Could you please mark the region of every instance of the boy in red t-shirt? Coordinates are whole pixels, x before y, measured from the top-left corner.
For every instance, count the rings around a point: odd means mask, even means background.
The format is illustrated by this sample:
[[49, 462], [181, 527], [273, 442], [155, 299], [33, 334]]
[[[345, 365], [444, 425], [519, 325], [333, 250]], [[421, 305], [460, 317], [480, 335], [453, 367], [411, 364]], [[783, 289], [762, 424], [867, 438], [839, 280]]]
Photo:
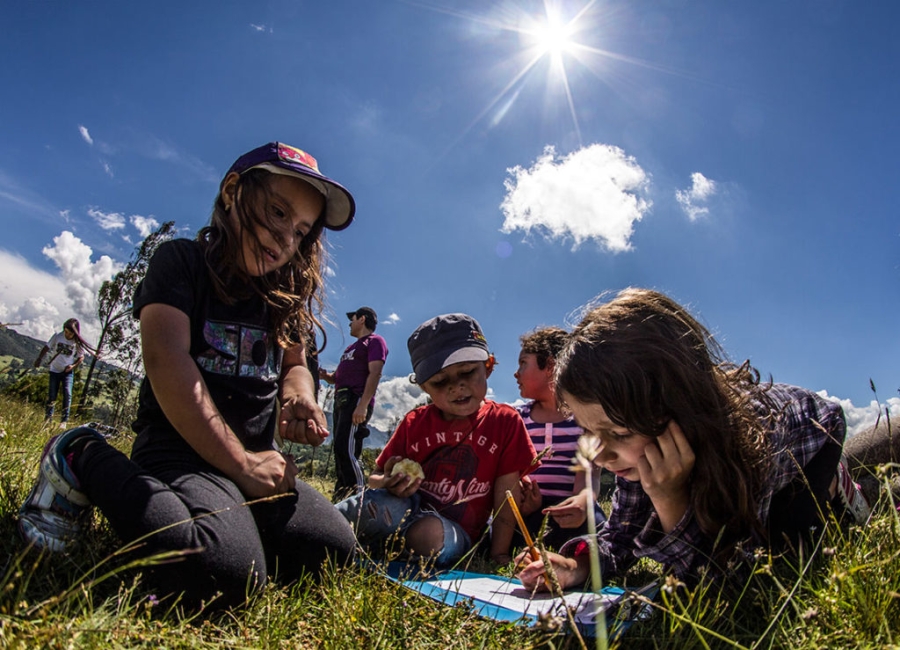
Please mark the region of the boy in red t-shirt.
[[[459, 560], [482, 536], [492, 512], [490, 556], [498, 564], [508, 564], [516, 519], [506, 504], [505, 491], [510, 490], [521, 503], [519, 479], [536, 468], [536, 453], [520, 417], [512, 407], [486, 400], [487, 380], [495, 363], [477, 320], [463, 314], [446, 314], [431, 319], [418, 327], [407, 341], [416, 381], [433, 403], [408, 412], [376, 460], [377, 467], [367, 481], [371, 489], [346, 499], [336, 506], [354, 527], [359, 541], [366, 546], [381, 543], [399, 532], [412, 556], [433, 558], [437, 567], [446, 567]], [[393, 471], [395, 465], [406, 458], [421, 464], [424, 479]]]

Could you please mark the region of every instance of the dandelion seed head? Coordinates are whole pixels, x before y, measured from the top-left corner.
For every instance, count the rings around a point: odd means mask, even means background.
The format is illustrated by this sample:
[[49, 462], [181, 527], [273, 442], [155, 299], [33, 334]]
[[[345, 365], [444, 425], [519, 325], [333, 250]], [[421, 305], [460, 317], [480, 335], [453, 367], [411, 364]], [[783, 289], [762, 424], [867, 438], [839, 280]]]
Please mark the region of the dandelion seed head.
[[600, 451], [600, 438], [591, 434], [582, 434], [578, 440], [578, 448], [575, 459], [578, 465], [584, 470], [588, 470]]

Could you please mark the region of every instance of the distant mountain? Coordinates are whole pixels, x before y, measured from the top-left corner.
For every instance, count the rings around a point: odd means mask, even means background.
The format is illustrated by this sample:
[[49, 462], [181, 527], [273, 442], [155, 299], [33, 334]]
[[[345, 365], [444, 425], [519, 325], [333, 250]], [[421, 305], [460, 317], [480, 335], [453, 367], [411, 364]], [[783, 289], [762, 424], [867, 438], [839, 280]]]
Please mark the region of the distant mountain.
[[11, 356], [19, 359], [26, 363], [32, 363], [37, 357], [45, 342], [20, 334], [14, 330], [7, 328], [0, 328], [0, 356]]

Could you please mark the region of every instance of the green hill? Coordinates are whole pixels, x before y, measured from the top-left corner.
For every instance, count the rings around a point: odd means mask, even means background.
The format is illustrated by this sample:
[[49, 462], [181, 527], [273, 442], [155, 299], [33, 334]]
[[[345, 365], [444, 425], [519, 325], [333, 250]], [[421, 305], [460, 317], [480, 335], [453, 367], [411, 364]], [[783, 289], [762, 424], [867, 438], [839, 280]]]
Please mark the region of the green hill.
[[31, 363], [36, 359], [45, 342], [31, 337], [20, 334], [14, 330], [6, 328], [0, 328], [0, 356], [10, 356], [21, 360], [26, 363]]

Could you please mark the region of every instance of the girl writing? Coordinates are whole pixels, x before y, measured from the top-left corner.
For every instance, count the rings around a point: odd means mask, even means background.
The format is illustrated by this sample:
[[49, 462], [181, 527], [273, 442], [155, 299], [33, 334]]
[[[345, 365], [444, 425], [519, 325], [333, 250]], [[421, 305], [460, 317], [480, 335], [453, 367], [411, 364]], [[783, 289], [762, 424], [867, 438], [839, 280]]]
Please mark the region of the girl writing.
[[[557, 360], [556, 385], [559, 399], [599, 446], [595, 461], [617, 476], [610, 518], [597, 536], [603, 577], [622, 574], [641, 557], [653, 558], [682, 580], [695, 579], [703, 569], [722, 573], [741, 542], [747, 550], [766, 543], [777, 550], [801, 545], [832, 505], [838, 517], [847, 511], [864, 520], [868, 509], [840, 462], [846, 424], [840, 406], [804, 389], [785, 385], [761, 385], [758, 373], [747, 364], [730, 365], [710, 333], [681, 306], [657, 291], [630, 288], [585, 315]], [[588, 547], [584, 540], [573, 540], [550, 558], [563, 588], [583, 584], [589, 573]], [[543, 588], [542, 562], [530, 562], [518, 575], [527, 588]]]
[[220, 605], [239, 603], [251, 592], [263, 586], [277, 565], [281, 577], [291, 581], [305, 572], [316, 573], [329, 555], [341, 563], [352, 555], [355, 539], [349, 525], [320, 493], [296, 478], [297, 469], [290, 457], [273, 448], [276, 427], [282, 439], [318, 446], [328, 434], [324, 415], [314, 399], [314, 384], [305, 364], [305, 336], [318, 322], [314, 314], [322, 305], [323, 228], [339, 230], [348, 226], [354, 214], [354, 200], [343, 187], [320, 173], [313, 156], [281, 143], [269, 143], [240, 157], [222, 180], [209, 225], [200, 230], [195, 240], [174, 240], [160, 245], [134, 298], [134, 315], [140, 319], [145, 378], [142, 384], [131, 459], [110, 446], [92, 428], [73, 428], [50, 441], [44, 451], [38, 483], [20, 510], [19, 529], [29, 543], [52, 550], [66, 550], [91, 503], [99, 508], [125, 542], [145, 537], [146, 552], [187, 551], [180, 561], [158, 566], [155, 576], [164, 592], [183, 593], [189, 604], [221, 594]]

